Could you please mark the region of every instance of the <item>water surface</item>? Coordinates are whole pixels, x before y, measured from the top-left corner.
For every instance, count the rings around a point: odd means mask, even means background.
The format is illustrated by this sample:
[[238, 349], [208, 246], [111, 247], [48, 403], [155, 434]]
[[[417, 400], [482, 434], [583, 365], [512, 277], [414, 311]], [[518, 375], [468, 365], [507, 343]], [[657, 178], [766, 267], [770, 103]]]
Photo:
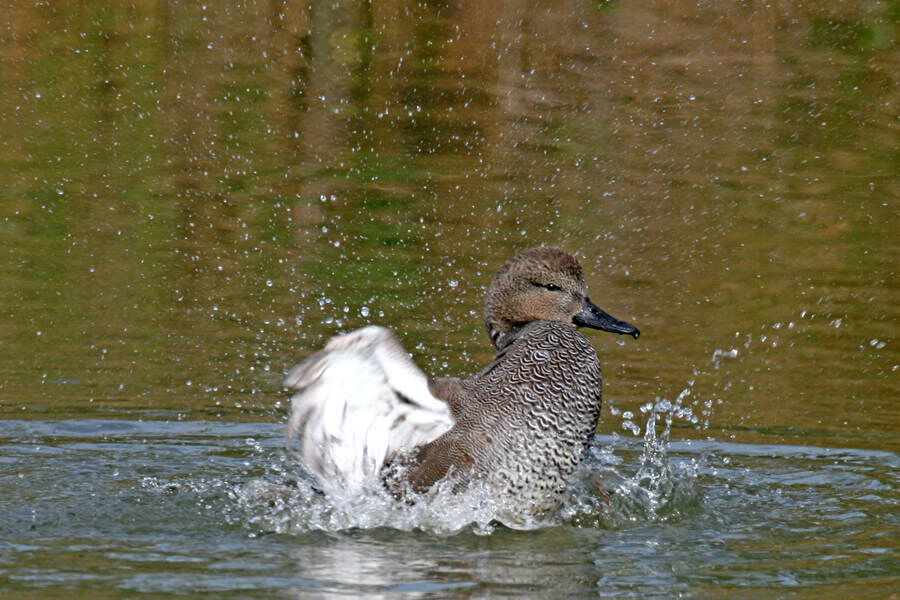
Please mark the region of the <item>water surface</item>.
[[[77, 590], [108, 597], [216, 592], [223, 595], [640, 596], [879, 597], [897, 589], [896, 465], [898, 445], [898, 163], [897, 8], [882, 1], [745, 3], [641, 2], [372, 3], [345, 0], [300, 6], [263, 2], [12, 2], [0, 27], [0, 471], [0, 594], [59, 596]], [[373, 322], [393, 328], [426, 373], [474, 374], [493, 357], [479, 317], [483, 293], [493, 272], [517, 250], [540, 244], [563, 246], [581, 259], [594, 302], [643, 331], [638, 341], [589, 332], [604, 367], [603, 450], [592, 467], [626, 489], [604, 514], [605, 489], [586, 477], [565, 514], [538, 531], [514, 532], [477, 520], [454, 530], [406, 517], [354, 528], [316, 503], [269, 510], [247, 481], [290, 484], [280, 452], [286, 396], [280, 384], [286, 370], [337, 334]], [[681, 406], [671, 425], [669, 452], [646, 478], [641, 473], [648, 404]]]
[[641, 461], [641, 443], [602, 436], [591, 464], [612, 497], [575, 492], [560, 516], [538, 530], [518, 531], [460, 521], [455, 531], [440, 531], [423, 521], [413, 528], [408, 521], [367, 528], [345, 526], [355, 515], [324, 511], [324, 499], [305, 499], [307, 511], [287, 510], [275, 496], [260, 496], [259, 482], [288, 484], [298, 474], [285, 466], [282, 438], [264, 423], [79, 420], [4, 422], [0, 425], [5, 470], [0, 485], [6, 507], [0, 561], [7, 595], [91, 594], [100, 588], [109, 596], [216, 593], [228, 597], [358, 597], [483, 597], [637, 595], [644, 597], [748, 597], [777, 595], [879, 597], [895, 591], [897, 528], [896, 494], [898, 461], [896, 454], [876, 451], [702, 441], [671, 443], [666, 461]]

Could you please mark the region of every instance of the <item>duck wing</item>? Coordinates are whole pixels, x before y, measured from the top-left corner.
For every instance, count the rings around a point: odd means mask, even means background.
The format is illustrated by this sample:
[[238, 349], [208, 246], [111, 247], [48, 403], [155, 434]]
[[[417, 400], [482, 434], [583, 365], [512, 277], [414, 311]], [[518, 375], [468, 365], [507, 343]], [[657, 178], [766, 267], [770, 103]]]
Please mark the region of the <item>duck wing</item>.
[[298, 440], [300, 457], [306, 467], [315, 475], [326, 492], [352, 493], [368, 481], [379, 478], [383, 465], [400, 450], [411, 449], [432, 441], [455, 425], [449, 406], [430, 391], [428, 379], [411, 359], [392, 332], [380, 326], [369, 326], [344, 335], [332, 338], [323, 349], [292, 369], [286, 377], [285, 386], [295, 391], [288, 426], [288, 438]]

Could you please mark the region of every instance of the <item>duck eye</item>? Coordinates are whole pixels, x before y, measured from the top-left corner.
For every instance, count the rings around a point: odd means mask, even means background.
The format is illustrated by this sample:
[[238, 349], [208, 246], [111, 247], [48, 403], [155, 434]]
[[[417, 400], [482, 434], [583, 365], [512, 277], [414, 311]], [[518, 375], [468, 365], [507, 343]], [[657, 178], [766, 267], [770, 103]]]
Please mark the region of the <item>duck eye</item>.
[[542, 287], [550, 291], [560, 291], [561, 289], [560, 287], [555, 284], [551, 283], [547, 283], [545, 284], [539, 284], [541, 288]]

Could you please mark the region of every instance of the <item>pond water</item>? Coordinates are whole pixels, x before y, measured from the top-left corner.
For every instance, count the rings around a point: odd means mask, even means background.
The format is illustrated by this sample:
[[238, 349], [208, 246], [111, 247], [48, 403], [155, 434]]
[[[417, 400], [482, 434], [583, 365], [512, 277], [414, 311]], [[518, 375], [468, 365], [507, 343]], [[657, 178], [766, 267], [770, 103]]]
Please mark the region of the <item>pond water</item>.
[[[12, 2], [0, 29], [0, 597], [217, 595], [230, 596], [586, 597], [885, 597], [898, 592], [898, 278], [898, 11], [896, 3], [865, 1], [802, 3], [605, 1], [372, 3], [340, 1], [302, 6], [276, 2]], [[581, 260], [595, 303], [642, 329], [638, 341], [589, 332], [604, 367], [604, 411], [593, 455], [561, 513], [529, 532], [504, 529], [477, 510], [330, 505], [314, 495], [283, 450], [284, 372], [336, 334], [373, 322], [393, 328], [427, 374], [474, 374], [493, 357], [480, 317], [483, 292], [495, 269], [518, 250], [537, 245], [561, 245]]]
[[372, 506], [363, 514], [333, 506], [291, 482], [297, 472], [285, 466], [282, 437], [267, 423], [174, 422], [81, 419], [61, 421], [0, 422], [4, 469], [0, 489], [7, 506], [0, 557], [7, 593], [94, 595], [199, 594], [214, 592], [225, 597], [295, 596], [300, 597], [571, 597], [619, 595], [646, 597], [770, 597], [774, 595], [877, 597], [896, 592], [896, 495], [898, 459], [894, 452], [706, 441], [648, 443], [656, 452], [643, 453], [640, 442], [601, 436], [589, 470], [602, 478], [611, 498], [584, 488], [575, 490], [559, 516], [532, 531], [514, 531], [455, 513], [406, 509], [407, 515]]

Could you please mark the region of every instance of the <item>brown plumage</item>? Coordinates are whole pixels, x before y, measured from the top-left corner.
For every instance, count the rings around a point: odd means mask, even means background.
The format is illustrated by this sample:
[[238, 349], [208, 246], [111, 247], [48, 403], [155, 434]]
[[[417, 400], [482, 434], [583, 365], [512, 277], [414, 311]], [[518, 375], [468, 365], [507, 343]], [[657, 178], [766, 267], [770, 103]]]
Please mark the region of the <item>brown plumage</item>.
[[[494, 361], [481, 373], [468, 379], [440, 378], [429, 382], [430, 395], [423, 403], [438, 399], [448, 404], [454, 424], [442, 433], [384, 458], [382, 465], [396, 456], [402, 466], [400, 488], [407, 483], [416, 491], [424, 491], [449, 474], [463, 485], [471, 481], [485, 482], [503, 510], [502, 521], [514, 525], [555, 509], [597, 426], [601, 407], [601, 370], [595, 350], [577, 328], [588, 327], [638, 336], [638, 329], [603, 312], [590, 301], [581, 266], [570, 254], [555, 248], [537, 248], [520, 253], [500, 268], [487, 291], [483, 321], [498, 352]], [[400, 404], [407, 408], [418, 401], [400, 394]], [[295, 397], [295, 410], [298, 396], [306, 402], [304, 387]], [[396, 388], [387, 375], [384, 385]]]

